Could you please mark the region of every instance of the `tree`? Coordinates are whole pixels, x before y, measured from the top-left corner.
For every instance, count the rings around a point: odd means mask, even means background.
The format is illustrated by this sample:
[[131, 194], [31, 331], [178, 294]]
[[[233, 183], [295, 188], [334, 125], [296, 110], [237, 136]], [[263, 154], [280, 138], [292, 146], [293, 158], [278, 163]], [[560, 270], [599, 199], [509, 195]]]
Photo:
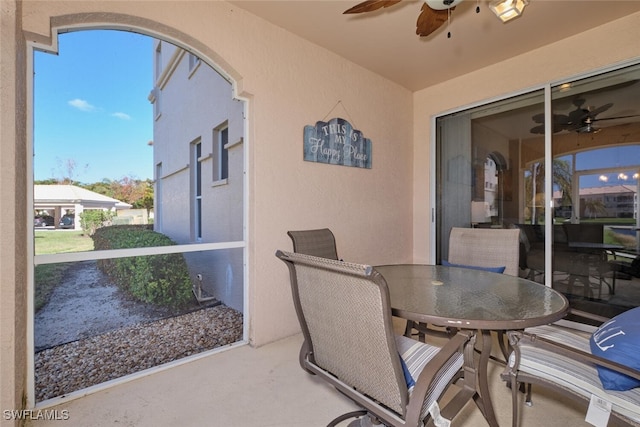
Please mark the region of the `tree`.
[[597, 199], [593, 198], [589, 198], [585, 199], [581, 199], [581, 206], [584, 206], [585, 212], [589, 212], [589, 218], [597, 218], [599, 213], [602, 216], [606, 216], [608, 213], [606, 208], [602, 200]]
[[[79, 183], [74, 178], [76, 174], [77, 170], [77, 164], [75, 160], [70, 158], [68, 159], [62, 160], [59, 158], [55, 158], [58, 165], [58, 171], [61, 177], [57, 178], [57, 184], [75, 185]], [[85, 171], [88, 169], [89, 165], [85, 163], [83, 170]]]
[[145, 180], [141, 180], [130, 177], [124, 177], [119, 180], [113, 181], [105, 179], [102, 183], [93, 185], [95, 189], [91, 190], [122, 201], [131, 204], [133, 208], [149, 210], [153, 208], [154, 196], [153, 182], [149, 179]]
[[[544, 216], [545, 207], [540, 195], [544, 194], [545, 165], [541, 162], [534, 162], [530, 168], [530, 174], [525, 177], [525, 205], [530, 209], [530, 216], [532, 223], [539, 223], [538, 219]], [[558, 188], [562, 195], [561, 206], [569, 206], [573, 205], [571, 196], [572, 192], [572, 185], [571, 187], [572, 176], [571, 165], [569, 161], [561, 159], [554, 159], [552, 172], [554, 188]]]
[[94, 192], [110, 197], [115, 198], [112, 187], [112, 181], [105, 177], [102, 181], [90, 184], [81, 185], [82, 187]]
[[144, 186], [140, 185], [141, 181], [130, 177], [124, 177], [119, 180], [111, 182], [111, 189], [113, 193], [113, 197], [117, 199], [133, 205], [144, 196]]
[[154, 206], [154, 187], [153, 183], [150, 179], [146, 179], [148, 180], [141, 181], [141, 184], [144, 188], [143, 196], [139, 199], [138, 199], [134, 205], [135, 208], [144, 209], [148, 211], [152, 210]]

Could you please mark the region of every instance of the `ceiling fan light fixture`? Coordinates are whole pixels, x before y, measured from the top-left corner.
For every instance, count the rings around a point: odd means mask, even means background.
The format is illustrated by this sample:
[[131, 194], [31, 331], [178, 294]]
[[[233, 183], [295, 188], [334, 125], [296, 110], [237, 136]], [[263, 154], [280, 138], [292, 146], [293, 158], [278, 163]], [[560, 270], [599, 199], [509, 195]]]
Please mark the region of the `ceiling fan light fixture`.
[[525, 6], [528, 4], [528, 0], [493, 0], [489, 5], [490, 8], [494, 13], [502, 22], [506, 22], [517, 17], [521, 15], [523, 11]]
[[444, 10], [452, 8], [462, 2], [462, 0], [424, 0], [424, 1], [431, 9], [436, 10]]

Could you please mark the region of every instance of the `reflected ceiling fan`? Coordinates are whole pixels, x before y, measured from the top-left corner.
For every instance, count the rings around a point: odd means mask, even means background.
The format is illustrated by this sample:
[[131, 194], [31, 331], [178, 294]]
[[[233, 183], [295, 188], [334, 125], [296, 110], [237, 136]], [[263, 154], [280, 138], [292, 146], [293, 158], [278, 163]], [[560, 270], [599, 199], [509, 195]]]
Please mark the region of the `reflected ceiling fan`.
[[[573, 104], [577, 108], [567, 114], [554, 114], [552, 122], [553, 133], [564, 131], [583, 133], [596, 133], [601, 130], [593, 125], [595, 122], [602, 121], [620, 119], [640, 116], [640, 115], [631, 115], [603, 118], [598, 119], [596, 116], [606, 111], [614, 105], [613, 103], [608, 103], [596, 108], [592, 107], [582, 107], [586, 101], [582, 98], [577, 97], [573, 100]], [[544, 134], [545, 130], [544, 119], [544, 113], [533, 115], [532, 120], [539, 125], [532, 128], [530, 132], [536, 134]]]
[[[442, 26], [448, 20], [449, 14], [449, 10], [454, 10], [456, 5], [463, 0], [424, 0], [416, 25], [416, 34], [422, 37], [427, 36]], [[369, 0], [360, 3], [342, 13], [345, 14], [354, 14], [374, 11], [380, 9], [389, 7], [401, 2], [403, 0]]]

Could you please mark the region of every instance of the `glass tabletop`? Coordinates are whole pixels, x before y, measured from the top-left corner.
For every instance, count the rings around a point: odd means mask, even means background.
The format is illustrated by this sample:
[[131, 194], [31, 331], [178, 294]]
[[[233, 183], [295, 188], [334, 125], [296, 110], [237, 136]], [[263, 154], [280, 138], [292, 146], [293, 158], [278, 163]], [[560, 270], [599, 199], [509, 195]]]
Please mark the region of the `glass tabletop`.
[[567, 299], [560, 293], [545, 286], [529, 280], [507, 275], [463, 268], [427, 265], [406, 265], [396, 265], [376, 266], [375, 270], [382, 274], [388, 285], [393, 314], [406, 319], [439, 325], [463, 328], [502, 330], [518, 329], [550, 323], [558, 320], [564, 317], [569, 307]]

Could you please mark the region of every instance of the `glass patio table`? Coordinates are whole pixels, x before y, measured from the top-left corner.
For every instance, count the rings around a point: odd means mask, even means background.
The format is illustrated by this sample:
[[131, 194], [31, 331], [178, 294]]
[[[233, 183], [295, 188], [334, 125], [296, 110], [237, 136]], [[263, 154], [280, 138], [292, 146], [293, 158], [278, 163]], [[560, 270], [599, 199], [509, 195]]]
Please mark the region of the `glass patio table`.
[[481, 331], [482, 343], [477, 370], [477, 404], [490, 426], [498, 426], [489, 391], [487, 372], [492, 343], [491, 331], [517, 330], [551, 323], [564, 318], [569, 308], [568, 300], [560, 293], [539, 283], [513, 276], [464, 268], [427, 265], [404, 264], [376, 266], [376, 270], [384, 276], [388, 286], [393, 315], [416, 322], [462, 329]]

